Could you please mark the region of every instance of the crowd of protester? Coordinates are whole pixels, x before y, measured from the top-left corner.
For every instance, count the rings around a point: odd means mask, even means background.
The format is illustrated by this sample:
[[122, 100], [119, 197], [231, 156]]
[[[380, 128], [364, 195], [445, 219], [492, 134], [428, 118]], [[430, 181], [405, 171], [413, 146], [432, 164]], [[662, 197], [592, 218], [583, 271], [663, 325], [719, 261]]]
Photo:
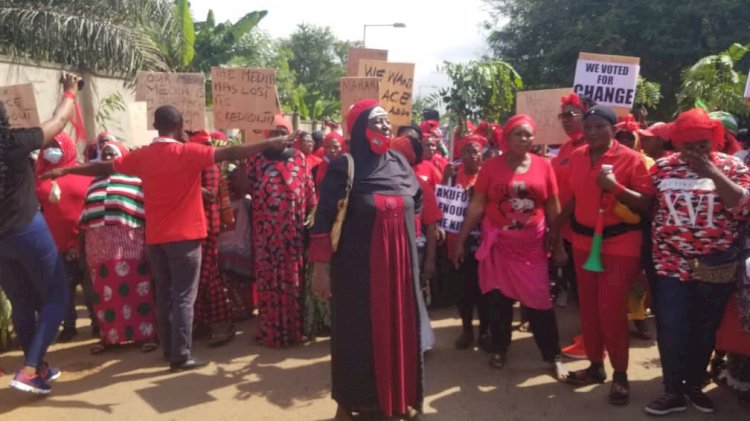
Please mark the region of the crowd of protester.
[[[642, 122], [572, 93], [561, 99], [559, 121], [568, 138], [537, 141], [535, 120], [521, 113], [499, 123], [464, 124], [449, 136], [434, 112], [394, 133], [387, 113], [376, 100], [358, 101], [343, 118], [347, 137], [333, 124], [324, 131], [295, 132], [286, 117], [278, 115], [262, 141], [245, 142], [197, 127], [184, 127], [180, 111], [168, 105], [156, 109], [153, 122], [160, 135], [149, 145], [132, 151], [110, 133], [100, 133], [79, 155], [76, 142], [63, 131], [77, 95], [78, 76], [64, 74], [64, 96], [51, 119], [34, 129], [11, 129], [4, 108], [0, 105], [0, 285], [12, 304], [14, 330], [25, 357], [10, 386], [26, 392], [47, 394], [61, 373], [44, 359], [52, 341], [68, 341], [78, 335], [75, 304], [79, 285], [98, 343], [89, 350], [97, 355], [112, 347], [136, 343], [142, 352], [161, 351], [172, 372], [206, 366], [192, 351], [193, 339], [207, 336], [209, 347], [221, 346], [234, 339], [237, 321], [257, 316], [256, 342], [270, 348], [291, 347], [321, 335], [331, 335], [332, 398], [339, 404], [336, 419], [347, 420], [357, 413], [412, 416], [421, 412], [424, 396], [425, 354], [436, 345], [427, 307], [455, 304], [462, 324], [454, 348], [485, 350], [491, 368], [503, 369], [509, 361], [517, 303], [523, 329], [531, 333], [551, 376], [577, 387], [606, 382], [605, 357], [611, 366], [610, 404], [626, 405], [630, 398], [628, 371], [630, 338], [653, 339], [647, 318], [654, 315], [665, 393], [644, 408], [652, 416], [686, 411], [688, 402], [703, 413], [715, 412], [714, 404], [702, 389], [712, 380], [736, 390], [741, 401], [750, 405], [750, 280], [745, 263], [750, 254], [750, 176], [746, 151], [747, 133], [731, 114], [695, 108], [681, 113], [673, 122]], [[446, 232], [437, 192], [445, 187], [462, 189], [470, 197], [460, 229]], [[578, 302], [581, 335], [560, 338], [555, 307]], [[588, 368], [569, 372], [564, 357], [588, 359]]]

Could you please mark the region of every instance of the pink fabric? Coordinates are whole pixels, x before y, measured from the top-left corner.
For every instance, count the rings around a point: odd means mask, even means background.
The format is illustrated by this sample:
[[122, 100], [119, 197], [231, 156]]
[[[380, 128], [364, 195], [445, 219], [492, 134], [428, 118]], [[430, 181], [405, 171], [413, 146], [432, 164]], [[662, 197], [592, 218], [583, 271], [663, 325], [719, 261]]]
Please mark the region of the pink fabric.
[[416, 365], [418, 352], [417, 339], [419, 333], [417, 329], [417, 309], [409, 243], [405, 220], [405, 210], [403, 197], [374, 195], [377, 212], [373, 230], [371, 249], [371, 308], [374, 367], [376, 388], [380, 407], [386, 417], [407, 413], [407, 407], [416, 407], [418, 374]]
[[481, 244], [476, 253], [476, 257], [479, 262], [479, 282], [483, 295], [496, 289], [502, 292], [505, 296], [521, 302], [525, 306], [539, 310], [546, 310], [552, 307], [550, 299], [549, 286], [548, 263], [547, 254], [544, 248], [545, 225], [544, 221], [536, 226], [517, 230], [498, 230], [485, 216], [482, 226]]

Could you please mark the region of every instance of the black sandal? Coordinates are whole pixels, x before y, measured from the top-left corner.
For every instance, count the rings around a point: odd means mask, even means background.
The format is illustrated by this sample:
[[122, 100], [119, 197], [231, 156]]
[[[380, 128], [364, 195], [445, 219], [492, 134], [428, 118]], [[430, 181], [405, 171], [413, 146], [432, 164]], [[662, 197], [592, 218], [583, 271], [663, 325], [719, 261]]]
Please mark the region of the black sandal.
[[93, 355], [98, 355], [103, 354], [106, 350], [106, 346], [100, 343], [95, 345], [90, 348], [90, 354]]
[[493, 368], [498, 369], [502, 369], [507, 361], [507, 357], [506, 354], [501, 354], [495, 353], [497, 354], [493, 354], [489, 361], [489, 365]]
[[584, 369], [570, 372], [565, 379], [565, 382], [571, 384], [579, 386], [583, 386], [595, 384], [602, 384], [606, 379], [606, 375], [604, 374], [602, 369], [591, 366], [591, 367]]
[[629, 383], [626, 377], [622, 378], [621, 376], [614, 375], [609, 395], [609, 404], [621, 406], [629, 403]]

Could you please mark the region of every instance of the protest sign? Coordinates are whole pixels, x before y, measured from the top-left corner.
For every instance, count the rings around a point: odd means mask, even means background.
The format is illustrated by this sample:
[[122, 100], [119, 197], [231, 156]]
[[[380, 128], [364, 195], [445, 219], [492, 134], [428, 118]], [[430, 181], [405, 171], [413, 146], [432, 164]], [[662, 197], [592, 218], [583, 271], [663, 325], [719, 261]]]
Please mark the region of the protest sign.
[[470, 199], [468, 191], [460, 187], [454, 187], [443, 185], [438, 185], [435, 192], [437, 201], [440, 208], [443, 213], [443, 219], [439, 222], [440, 228], [450, 233], [459, 233], [467, 211]]
[[388, 61], [388, 51], [386, 50], [359, 48], [348, 48], [347, 69], [347, 77], [354, 77], [358, 76], [359, 66], [359, 62], [362, 60]]
[[215, 128], [224, 129], [238, 128], [248, 130], [260, 130], [272, 128], [275, 114], [277, 109], [277, 99], [275, 77], [275, 73], [273, 69], [223, 68], [213, 67], [212, 72], [212, 83], [214, 124]]
[[594, 100], [597, 104], [628, 109], [633, 107], [638, 76], [640, 69], [640, 58], [634, 57], [595, 54], [581, 52], [576, 67], [574, 85], [574, 91], [579, 95], [588, 97]]
[[147, 127], [148, 115], [154, 113], [148, 113], [148, 106], [146, 102], [137, 101], [129, 104], [128, 107], [128, 112], [130, 120], [132, 138], [129, 146], [136, 147], [141, 147], [150, 144], [154, 138], [158, 137], [158, 132]]
[[516, 114], [526, 114], [533, 118], [537, 125], [534, 143], [536, 144], [551, 145], [563, 143], [567, 137], [558, 118], [561, 108], [561, 98], [568, 95], [573, 91], [572, 88], [562, 88], [558, 89], [553, 89], [517, 92]]
[[[379, 79], [375, 77], [368, 78], [364, 77], [344, 77], [340, 79], [340, 97], [342, 122], [346, 122], [346, 116], [351, 106], [356, 102], [365, 99], [374, 99], [378, 100], [380, 96], [379, 83]], [[343, 125], [344, 136], [346, 137], [348, 133], [348, 129], [345, 123]]]
[[0, 102], [4, 103], [6, 112], [8, 116], [11, 127], [21, 128], [40, 127], [40, 122], [37, 108], [32, 84], [23, 84], [21, 85], [16, 85], [0, 87]]
[[184, 129], [201, 129], [206, 127], [205, 114], [205, 76], [201, 73], [175, 73], [153, 72], [139, 72], [136, 87], [136, 101], [145, 101], [147, 106], [147, 126], [149, 130], [153, 128], [155, 109], [168, 104], [175, 107], [182, 113]]
[[363, 77], [376, 77], [380, 79], [380, 101], [381, 105], [389, 114], [390, 121], [395, 132], [396, 127], [408, 125], [411, 123], [412, 100], [414, 69], [414, 64], [408, 63], [389, 63], [380, 61], [368, 60], [361, 60], [359, 69], [358, 76]]

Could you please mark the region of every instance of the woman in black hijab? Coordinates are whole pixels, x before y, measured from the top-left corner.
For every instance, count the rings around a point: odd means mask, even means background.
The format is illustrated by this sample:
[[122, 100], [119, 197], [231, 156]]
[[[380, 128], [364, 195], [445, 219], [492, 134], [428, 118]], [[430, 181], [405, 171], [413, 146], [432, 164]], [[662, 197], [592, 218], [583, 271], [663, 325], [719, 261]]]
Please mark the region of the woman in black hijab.
[[346, 197], [349, 164], [345, 156], [332, 162], [321, 187], [321, 193], [311, 237], [310, 259], [314, 262], [313, 291], [325, 297], [332, 296], [331, 318], [332, 322], [332, 395], [339, 405], [336, 420], [350, 420], [353, 412], [362, 413], [379, 412], [388, 417], [395, 415], [413, 415], [420, 410], [423, 398], [423, 364], [419, 341], [420, 324], [418, 310], [419, 270], [415, 240], [415, 215], [421, 209], [421, 190], [411, 168], [405, 158], [390, 150], [391, 126], [386, 112], [373, 100], [364, 100], [353, 105], [346, 118], [351, 136], [351, 154], [354, 166], [354, 178], [337, 250], [333, 251], [331, 235], [339, 201]]

